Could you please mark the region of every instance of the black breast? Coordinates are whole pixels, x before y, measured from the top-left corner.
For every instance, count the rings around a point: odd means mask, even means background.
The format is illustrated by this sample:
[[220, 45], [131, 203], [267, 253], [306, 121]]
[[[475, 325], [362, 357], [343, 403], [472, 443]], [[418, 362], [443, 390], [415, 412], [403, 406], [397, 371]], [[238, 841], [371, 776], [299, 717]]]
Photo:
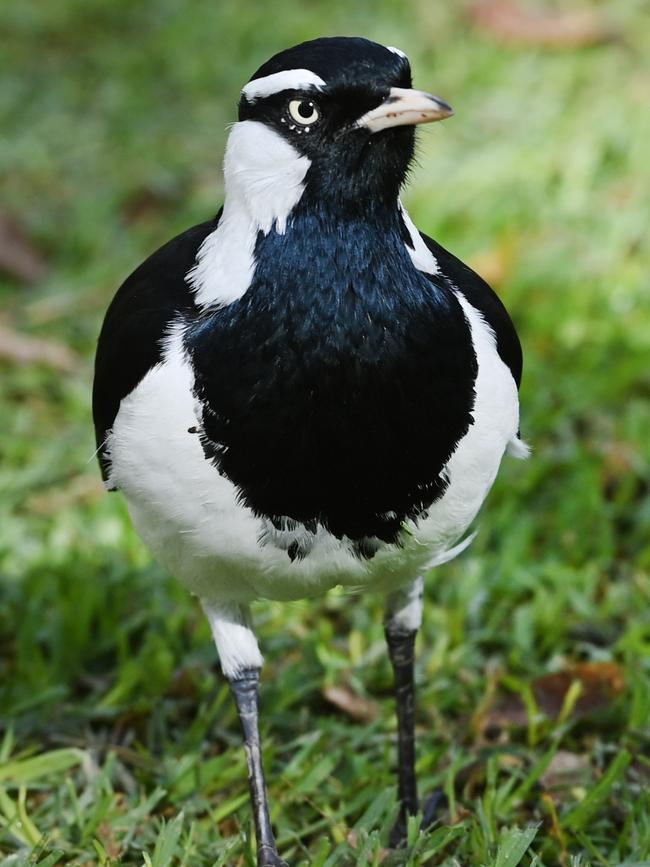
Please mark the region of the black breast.
[[287, 517], [314, 528], [320, 523], [335, 535], [358, 539], [374, 536], [395, 543], [405, 518], [417, 519], [445, 489], [443, 468], [472, 421], [476, 364], [469, 328], [457, 299], [447, 286], [433, 283], [414, 268], [396, 229], [375, 234], [361, 223], [329, 237], [319, 222], [303, 216], [286, 235], [260, 235], [256, 250], [257, 265], [253, 283], [242, 298], [222, 310], [204, 314], [187, 333], [187, 344], [195, 367], [197, 396], [203, 403], [203, 440], [207, 456], [239, 487], [244, 503], [280, 526]]

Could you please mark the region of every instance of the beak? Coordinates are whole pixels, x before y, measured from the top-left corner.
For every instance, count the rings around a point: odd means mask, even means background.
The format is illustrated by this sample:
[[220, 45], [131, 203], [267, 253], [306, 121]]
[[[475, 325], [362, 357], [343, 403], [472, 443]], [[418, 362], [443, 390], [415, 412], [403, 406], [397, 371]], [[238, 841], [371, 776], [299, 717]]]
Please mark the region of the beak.
[[382, 104], [368, 112], [356, 121], [356, 128], [367, 128], [372, 133], [392, 127], [404, 125], [413, 125], [432, 122], [445, 119], [453, 115], [453, 110], [445, 101], [424, 91], [400, 88], [391, 88], [388, 97]]

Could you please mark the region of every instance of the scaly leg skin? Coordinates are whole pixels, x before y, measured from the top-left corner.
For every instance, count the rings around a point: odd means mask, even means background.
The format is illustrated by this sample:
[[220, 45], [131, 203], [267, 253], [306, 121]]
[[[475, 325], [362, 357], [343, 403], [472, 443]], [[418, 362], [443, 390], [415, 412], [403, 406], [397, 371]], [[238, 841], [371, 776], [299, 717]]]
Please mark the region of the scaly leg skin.
[[230, 680], [230, 688], [235, 699], [244, 737], [251, 797], [257, 840], [257, 867], [289, 867], [279, 856], [271, 825], [268, 806], [268, 799], [262, 763], [258, 719], [258, 706], [260, 669], [251, 669], [243, 671], [236, 679]]
[[232, 604], [216, 604], [201, 600], [205, 613], [209, 620], [219, 655], [221, 666], [235, 700], [242, 728], [247, 761], [249, 782], [257, 842], [257, 867], [289, 867], [279, 856], [270, 820], [267, 791], [263, 771], [259, 730], [259, 681], [263, 659], [250, 623], [250, 615], [247, 606]]
[[[422, 616], [423, 579], [419, 578], [409, 587], [390, 595], [386, 603], [385, 632], [389, 654], [394, 673], [398, 732], [398, 794], [400, 805], [399, 816], [390, 834], [389, 845], [394, 848], [402, 844], [406, 838], [408, 816], [416, 814], [419, 808], [415, 767], [415, 695], [414, 672], [414, 647]], [[423, 829], [434, 821], [443, 796], [435, 792], [423, 805]]]

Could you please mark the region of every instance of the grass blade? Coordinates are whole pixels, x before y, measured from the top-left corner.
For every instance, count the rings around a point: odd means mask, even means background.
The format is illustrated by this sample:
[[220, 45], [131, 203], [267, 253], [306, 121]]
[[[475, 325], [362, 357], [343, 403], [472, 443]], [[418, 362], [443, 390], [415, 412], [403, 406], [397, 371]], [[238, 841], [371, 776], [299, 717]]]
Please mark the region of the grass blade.
[[502, 832], [501, 840], [499, 846], [494, 864], [494, 867], [515, 867], [518, 865], [534, 839], [539, 829], [539, 825], [529, 825], [523, 830], [515, 828]]
[[624, 773], [631, 761], [631, 755], [627, 750], [623, 750], [612, 762], [601, 779], [580, 803], [567, 814], [561, 821], [561, 827], [571, 830], [580, 830], [585, 828], [586, 824], [592, 816], [598, 810], [609, 795], [614, 785]]

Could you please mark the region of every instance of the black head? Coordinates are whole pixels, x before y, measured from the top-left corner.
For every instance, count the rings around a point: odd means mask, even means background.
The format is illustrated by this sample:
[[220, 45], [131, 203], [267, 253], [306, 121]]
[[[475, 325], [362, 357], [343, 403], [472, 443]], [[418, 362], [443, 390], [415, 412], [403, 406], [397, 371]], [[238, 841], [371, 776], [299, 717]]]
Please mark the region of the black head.
[[296, 155], [307, 158], [309, 167], [305, 177], [305, 200], [316, 198], [368, 207], [368, 199], [395, 202], [413, 156], [415, 124], [441, 119], [452, 114], [448, 104], [427, 93], [411, 90], [411, 71], [408, 59], [403, 52], [362, 38], [332, 37], [306, 42], [277, 54], [259, 68], [242, 91], [239, 107], [239, 120], [261, 123], [295, 149]]

